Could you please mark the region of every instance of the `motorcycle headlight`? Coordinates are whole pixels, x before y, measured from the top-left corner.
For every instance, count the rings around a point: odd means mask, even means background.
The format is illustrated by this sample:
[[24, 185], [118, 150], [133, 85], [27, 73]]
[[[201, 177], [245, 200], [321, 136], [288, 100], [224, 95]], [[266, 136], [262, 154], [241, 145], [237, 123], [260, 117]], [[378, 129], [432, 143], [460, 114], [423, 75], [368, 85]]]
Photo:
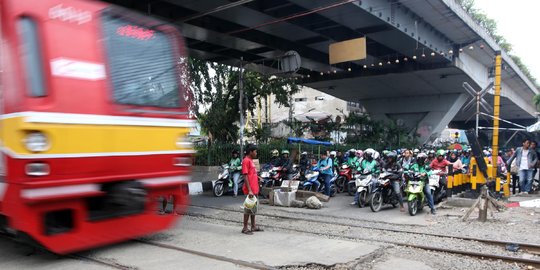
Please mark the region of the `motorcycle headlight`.
[[50, 147], [49, 141], [48, 139], [43, 133], [39, 132], [33, 132], [28, 134], [24, 140], [24, 143], [27, 150], [31, 152], [40, 152], [47, 151]]

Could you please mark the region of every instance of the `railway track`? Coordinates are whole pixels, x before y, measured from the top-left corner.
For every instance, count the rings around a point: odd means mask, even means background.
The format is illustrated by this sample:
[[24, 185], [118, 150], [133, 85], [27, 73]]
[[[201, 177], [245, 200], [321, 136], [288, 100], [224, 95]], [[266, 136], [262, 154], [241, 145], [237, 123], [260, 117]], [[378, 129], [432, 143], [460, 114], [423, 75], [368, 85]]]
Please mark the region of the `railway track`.
[[[530, 243], [526, 243], [506, 241], [483, 239], [471, 237], [460, 237], [448, 235], [442, 235], [431, 233], [425, 233], [414, 231], [383, 228], [332, 221], [333, 222], [319, 220], [311, 218], [307, 218], [268, 214], [259, 214], [259, 216], [263, 216], [271, 218], [286, 220], [293, 220], [317, 223], [321, 224], [343, 226], [359, 228], [388, 232], [408, 234], [413, 234], [417, 236], [435, 237], [449, 241], [453, 241], [457, 240], [467, 242], [477, 242], [485, 245], [496, 246], [504, 248], [508, 245], [518, 245], [520, 249], [532, 255], [540, 255], [540, 245]], [[492, 254], [481, 252], [469, 251], [450, 248], [445, 248], [393, 241], [377, 238], [369, 238], [349, 236], [343, 234], [327, 233], [319, 233], [298, 229], [287, 227], [271, 225], [265, 225], [267, 227], [279, 230], [284, 230], [319, 235], [323, 235], [351, 240], [358, 240], [371, 241], [421, 249], [429, 251], [441, 252], [485, 259], [500, 260], [512, 263], [519, 263], [535, 267], [540, 269], [540, 260], [536, 259], [523, 258], [498, 254]], [[237, 219], [218, 218], [214, 216], [197, 213], [193, 213], [188, 211], [185, 215], [196, 217], [201, 217], [235, 223], [242, 223]], [[240, 211], [229, 209], [224, 209], [217, 207], [202, 206], [192, 205], [192, 207], [211, 209], [237, 213]]]

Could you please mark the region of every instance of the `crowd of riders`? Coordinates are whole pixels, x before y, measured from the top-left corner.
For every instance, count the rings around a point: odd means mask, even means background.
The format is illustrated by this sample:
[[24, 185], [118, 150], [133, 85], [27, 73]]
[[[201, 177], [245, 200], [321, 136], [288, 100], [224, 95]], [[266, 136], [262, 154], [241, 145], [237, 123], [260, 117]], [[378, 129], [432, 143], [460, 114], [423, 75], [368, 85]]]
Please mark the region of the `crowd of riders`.
[[[309, 169], [316, 167], [320, 172], [322, 180], [326, 183], [324, 193], [329, 195], [328, 184], [331, 178], [338, 173], [342, 165], [346, 165], [352, 169], [353, 173], [366, 172], [378, 174], [382, 171], [388, 170], [397, 171], [401, 174], [405, 172], [414, 172], [420, 174], [424, 182], [433, 171], [441, 172], [445, 175], [447, 174], [468, 173], [471, 156], [471, 150], [466, 147], [460, 150], [426, 149], [404, 149], [377, 151], [372, 148], [368, 148], [364, 150], [351, 149], [345, 152], [337, 151], [321, 152], [319, 158], [306, 152], [301, 152], [297, 167], [293, 167], [293, 161], [288, 150], [279, 151], [275, 149], [271, 151], [271, 159], [265, 166], [281, 167], [285, 179], [291, 179], [296, 176], [302, 177]], [[234, 151], [229, 167], [233, 168], [233, 177], [235, 184], [234, 191], [238, 189], [237, 185], [239, 174], [239, 163], [238, 152]], [[397, 178], [392, 184], [395, 194], [398, 194], [400, 209], [404, 212], [402, 192], [399, 181], [404, 178]], [[432, 214], [436, 213], [434, 199], [429, 191], [427, 183], [424, 187], [424, 192]], [[507, 172], [502, 151], [498, 153], [500, 160], [499, 168], [501, 173]], [[483, 153], [486, 158], [486, 163], [491, 163], [491, 150], [486, 148]], [[441, 185], [446, 186], [446, 177], [440, 177]], [[352, 204], [358, 204], [358, 194], [356, 194]]]

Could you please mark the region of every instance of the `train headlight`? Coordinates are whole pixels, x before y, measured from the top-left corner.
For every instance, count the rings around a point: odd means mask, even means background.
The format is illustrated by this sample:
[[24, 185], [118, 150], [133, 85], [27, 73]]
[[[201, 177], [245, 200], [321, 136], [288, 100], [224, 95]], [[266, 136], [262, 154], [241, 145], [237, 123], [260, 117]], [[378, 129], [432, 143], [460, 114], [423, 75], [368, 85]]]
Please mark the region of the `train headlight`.
[[48, 138], [42, 133], [40, 132], [33, 132], [28, 134], [24, 140], [24, 143], [28, 151], [35, 152], [42, 152], [48, 150], [50, 146]]
[[193, 143], [188, 140], [186, 136], [181, 135], [181, 136], [178, 137], [176, 141], [176, 146], [179, 148], [193, 148]]

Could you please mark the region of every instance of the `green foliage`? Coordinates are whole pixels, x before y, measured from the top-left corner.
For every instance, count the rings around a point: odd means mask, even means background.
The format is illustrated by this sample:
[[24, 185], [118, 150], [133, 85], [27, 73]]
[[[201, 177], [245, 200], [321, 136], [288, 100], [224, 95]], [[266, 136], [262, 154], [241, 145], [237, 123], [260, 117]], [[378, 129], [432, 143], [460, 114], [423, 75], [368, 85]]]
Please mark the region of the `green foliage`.
[[540, 111], [540, 94], [536, 94], [533, 98], [533, 102], [535, 105], [537, 110]]
[[[207, 134], [211, 142], [235, 142], [238, 138], [238, 123], [240, 118], [239, 99], [239, 68], [211, 62], [206, 62], [192, 57], [189, 61], [189, 67], [191, 80], [190, 89], [193, 106], [193, 111], [198, 119], [203, 133]], [[253, 113], [257, 105], [256, 99], [272, 94], [276, 97], [275, 102], [288, 107], [289, 96], [299, 91], [299, 87], [295, 83], [294, 78], [271, 77], [250, 71], [244, 71], [243, 82], [244, 95], [243, 104], [244, 114]]]

